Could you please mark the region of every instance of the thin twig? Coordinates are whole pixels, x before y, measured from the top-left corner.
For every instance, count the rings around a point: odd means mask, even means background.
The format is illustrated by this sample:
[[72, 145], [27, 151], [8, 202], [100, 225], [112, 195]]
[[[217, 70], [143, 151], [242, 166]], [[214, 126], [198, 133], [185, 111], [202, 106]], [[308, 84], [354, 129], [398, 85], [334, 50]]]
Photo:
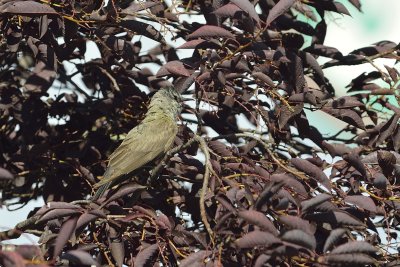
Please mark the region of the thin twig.
[[204, 139], [200, 136], [196, 135], [194, 138], [199, 144], [202, 151], [205, 157], [205, 170], [202, 188], [200, 194], [200, 212], [202, 220], [207, 231], [210, 237], [212, 243], [214, 243], [213, 239], [214, 235], [210, 225], [208, 222], [206, 213], [205, 204], [205, 196], [208, 189], [209, 180], [210, 176], [210, 170], [212, 170], [212, 167], [210, 161], [210, 155], [208, 149], [208, 147]]
[[108, 77], [112, 83], [114, 88], [116, 89], [114, 90], [121, 91], [119, 86], [114, 77], [105, 69], [101, 67], [99, 67], [100, 71]]
[[151, 171], [150, 180], [150, 182], [153, 182], [154, 180], [158, 175], [163, 167], [164, 166], [166, 166], [173, 155], [179, 152], [184, 150], [190, 146], [195, 142], [196, 142], [195, 138], [192, 138], [184, 144], [181, 145], [174, 148], [173, 148], [166, 153], [160, 163], [154, 167]]
[[28, 229], [29, 227], [34, 226], [39, 216], [33, 216], [23, 221], [18, 223], [14, 228], [6, 231], [0, 232], [0, 241], [17, 238], [20, 237], [23, 232], [24, 231]]
[[257, 141], [257, 142], [261, 144], [271, 158], [279, 167], [292, 174], [304, 180], [308, 179], [303, 173], [296, 170], [283, 164], [274, 154], [270, 149], [268, 145], [260, 138], [254, 135], [255, 134], [245, 133], [239, 133], [235, 134], [223, 135], [212, 138], [212, 140], [221, 139], [232, 137], [243, 137], [250, 138]]

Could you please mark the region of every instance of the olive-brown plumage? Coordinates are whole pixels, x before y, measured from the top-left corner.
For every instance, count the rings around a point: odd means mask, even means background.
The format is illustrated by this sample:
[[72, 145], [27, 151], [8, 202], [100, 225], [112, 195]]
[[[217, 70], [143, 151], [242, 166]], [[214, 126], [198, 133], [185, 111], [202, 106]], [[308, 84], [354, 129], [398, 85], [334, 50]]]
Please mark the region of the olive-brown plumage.
[[150, 103], [149, 108], [143, 121], [129, 132], [126, 137], [117, 149], [110, 155], [107, 169], [101, 181], [93, 186], [98, 189], [91, 200], [97, 200], [116, 179], [137, 169], [168, 151], [172, 145], [175, 137], [178, 131], [177, 118], [181, 110], [181, 106], [182, 100], [180, 94], [172, 87], [162, 89], [155, 93]]

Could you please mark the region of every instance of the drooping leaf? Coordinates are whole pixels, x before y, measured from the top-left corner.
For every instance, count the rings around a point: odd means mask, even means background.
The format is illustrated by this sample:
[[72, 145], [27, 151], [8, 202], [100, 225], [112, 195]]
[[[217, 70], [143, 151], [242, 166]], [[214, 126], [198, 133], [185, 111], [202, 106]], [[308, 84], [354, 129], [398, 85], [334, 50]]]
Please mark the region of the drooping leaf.
[[292, 176], [288, 174], [282, 173], [276, 173], [271, 176], [270, 180], [274, 182], [278, 183], [282, 182], [286, 186], [290, 187], [297, 193], [303, 196], [307, 195], [307, 192], [302, 183], [297, 180]]
[[204, 263], [205, 259], [212, 253], [209, 251], [204, 250], [200, 250], [196, 252], [191, 254], [180, 262], [180, 266], [185, 267], [190, 267], [199, 265]]
[[382, 190], [386, 190], [389, 183], [388, 179], [387, 179], [383, 173], [375, 173], [372, 178], [373, 178], [373, 183], [375, 187]]
[[235, 241], [236, 246], [241, 249], [249, 248], [253, 248], [257, 246], [261, 246], [268, 247], [274, 244], [278, 244], [281, 243], [280, 239], [276, 237], [272, 234], [268, 232], [257, 231], [253, 231], [251, 232], [246, 234], [242, 236], [242, 237]]
[[297, 245], [302, 246], [311, 250], [315, 250], [316, 246], [316, 240], [314, 236], [307, 233], [301, 230], [295, 229], [296, 230], [291, 230], [284, 233], [281, 238], [285, 241], [288, 242], [293, 243]]
[[134, 262], [134, 266], [143, 267], [152, 265], [151, 263], [159, 253], [160, 245], [161, 244], [153, 244], [149, 246], [140, 251], [137, 255]]
[[327, 113], [337, 118], [357, 127], [361, 129], [365, 129], [365, 126], [363, 121], [360, 115], [355, 111], [351, 109], [339, 109], [327, 107], [323, 107], [322, 110]]
[[359, 265], [368, 265], [373, 264], [377, 261], [375, 259], [367, 255], [359, 253], [355, 253], [351, 254], [336, 254], [328, 255], [324, 256], [325, 263], [326, 262], [330, 264], [337, 264], [350, 266]]
[[376, 214], [377, 208], [375, 204], [371, 198], [366, 196], [360, 195], [352, 195], [350, 196], [346, 196], [343, 200], [349, 203], [354, 204], [360, 208], [367, 210]]
[[222, 17], [234, 17], [236, 13], [242, 11], [242, 10], [238, 5], [230, 3], [227, 4], [220, 7], [214, 11], [212, 12], [215, 14]]
[[338, 228], [333, 230], [332, 230], [329, 235], [324, 244], [324, 246], [323, 251], [326, 252], [332, 249], [337, 243], [340, 239], [347, 231], [346, 229], [342, 228]]
[[303, 50], [312, 54], [321, 56], [328, 57], [334, 59], [341, 59], [343, 56], [343, 54], [337, 49], [333, 47], [326, 46], [321, 44], [315, 44]]
[[13, 14], [29, 16], [49, 15], [58, 15], [58, 14], [53, 8], [48, 5], [44, 4], [34, 1], [13, 1], [5, 4], [0, 7], [0, 14]]
[[166, 42], [162, 34], [154, 28], [154, 26], [145, 23], [140, 21], [134, 20], [121, 20], [119, 23], [121, 27], [124, 27], [137, 33], [144, 36], [161, 43], [165, 43]]
[[238, 212], [238, 216], [246, 220], [247, 222], [258, 226], [262, 229], [276, 236], [278, 235], [278, 232], [276, 228], [270, 219], [269, 219], [262, 213], [258, 211], [252, 210], [243, 210]]
[[256, 23], [259, 23], [259, 19], [260, 20], [258, 15], [253, 4], [248, 0], [229, 0], [233, 3], [239, 7], [244, 11], [248, 13], [250, 17], [256, 21]]
[[211, 38], [234, 38], [234, 35], [230, 32], [221, 27], [210, 25], [206, 25], [201, 27], [192, 33], [187, 36], [188, 39], [202, 38], [206, 39]]
[[87, 252], [86, 251], [77, 249], [78, 250], [70, 250], [65, 253], [61, 256], [61, 258], [69, 261], [72, 266], [72, 264], [76, 265], [79, 265], [96, 266], [96, 267], [101, 265], [93, 259], [92, 255], [91, 255]]
[[266, 21], [266, 25], [268, 25], [278, 17], [287, 11], [296, 1], [294, 0], [281, 0], [276, 4], [275, 4], [271, 10], [270, 10]]
[[[109, 245], [112, 257], [113, 257], [118, 267], [122, 267], [123, 263], [124, 263], [125, 253], [125, 248], [124, 241], [121, 235], [118, 230], [111, 226], [110, 226], [108, 231]], [[138, 257], [140, 253], [138, 253], [137, 257]]]
[[102, 207], [115, 200], [132, 193], [138, 193], [147, 188], [138, 184], [132, 183], [129, 184], [127, 184], [118, 189], [118, 191], [113, 194], [109, 197], [103, 202], [101, 203], [101, 207]]
[[353, 216], [345, 212], [337, 211], [331, 211], [327, 212], [322, 212], [311, 214], [307, 214], [303, 217], [311, 221], [321, 222], [325, 222], [330, 224], [334, 226], [345, 226], [347, 225], [351, 226], [364, 227], [366, 226], [359, 220]]
[[168, 62], [162, 66], [159, 70], [156, 75], [158, 77], [164, 76], [170, 74], [176, 75], [179, 76], [183, 76], [187, 77], [190, 76], [190, 72], [185, 68], [184, 64], [180, 61], [176, 60], [177, 61], [172, 61]]
[[364, 241], [351, 241], [349, 242], [341, 245], [337, 247], [330, 252], [333, 254], [337, 254], [356, 253], [361, 253], [370, 254], [378, 252], [378, 251], [379, 250], [369, 243]]
[[306, 212], [313, 209], [315, 207], [331, 199], [332, 197], [333, 196], [323, 193], [322, 193], [308, 200], [306, 200], [301, 203], [302, 211], [305, 212]]
[[54, 247], [53, 255], [53, 259], [55, 259], [61, 252], [65, 245], [71, 237], [73, 234], [75, 230], [78, 218], [77, 216], [73, 216], [66, 220], [62, 225], [58, 235], [57, 236]]
[[64, 209], [60, 208], [62, 209], [54, 209], [47, 212], [35, 222], [38, 224], [46, 222], [57, 218], [61, 218], [74, 215], [81, 213], [81, 211], [74, 209]]
[[315, 229], [313, 230], [309, 222], [300, 218], [296, 216], [288, 215], [282, 215], [280, 216], [279, 217], [279, 221], [281, 222], [285, 225], [290, 229], [298, 229], [308, 234], [313, 235]]
[[360, 173], [363, 177], [367, 177], [367, 172], [365, 167], [359, 156], [359, 155], [354, 152], [351, 153], [347, 154], [346, 153], [343, 157], [344, 161], [345, 160], [358, 171], [360, 172]]
[[315, 179], [323, 185], [329, 190], [331, 190], [331, 186], [329, 178], [326, 175], [322, 170], [315, 165], [306, 160], [299, 158], [291, 158], [291, 163], [298, 169], [304, 172], [310, 176]]
[[12, 173], [5, 169], [0, 167], [0, 180], [11, 180], [15, 177], [14, 176]]
[[120, 14], [127, 15], [136, 15], [136, 13], [145, 9], [153, 7], [157, 5], [160, 5], [160, 2], [152, 1], [148, 1], [144, 2], [139, 2], [137, 3], [133, 2], [126, 8], [122, 9]]
[[263, 82], [267, 85], [273, 88], [274, 86], [275, 88], [275, 85], [273, 81], [270, 77], [265, 74], [261, 72], [253, 72], [252, 75], [254, 78], [258, 79]]

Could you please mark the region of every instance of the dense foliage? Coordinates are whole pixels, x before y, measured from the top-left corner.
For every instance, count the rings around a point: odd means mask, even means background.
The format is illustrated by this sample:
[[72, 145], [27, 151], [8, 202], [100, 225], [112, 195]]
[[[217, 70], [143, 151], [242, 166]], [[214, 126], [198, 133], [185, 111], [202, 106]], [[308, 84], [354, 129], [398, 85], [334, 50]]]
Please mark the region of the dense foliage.
[[[3, 241], [29, 232], [40, 237], [39, 246], [1, 246], [0, 263], [4, 266], [63, 265], [200, 266], [398, 266], [397, 235], [400, 219], [400, 164], [399, 91], [399, 74], [394, 65], [381, 67], [373, 62], [380, 57], [398, 59], [399, 46], [386, 40], [344, 55], [337, 49], [323, 45], [327, 29], [326, 17], [331, 12], [349, 15], [344, 4], [329, 0], [272, 0], [92, 1], [37, 1], [1, 1], [0, 96], [0, 178], [2, 189], [2, 204], [10, 209], [17, 209], [32, 199], [43, 198], [47, 205], [31, 212], [28, 219], [0, 235]], [[151, 95], [144, 88], [152, 92], [171, 83], [183, 94], [196, 100], [183, 109], [180, 130], [171, 151], [109, 191], [105, 197], [96, 202], [88, 200], [93, 185], [104, 172], [108, 157], [129, 130], [142, 120]], [[354, 78], [348, 89], [349, 96], [339, 97], [322, 70], [331, 66], [371, 64], [376, 70]], [[306, 110], [323, 112], [345, 122], [347, 126], [330, 136], [323, 136], [308, 120]], [[88, 53], [95, 47], [101, 52], [101, 58], [88, 59]], [[348, 0], [348, 4], [361, 9], [359, 0]], [[317, 57], [329, 59], [322, 66]], [[148, 39], [157, 45], [149, 48]], [[186, 51], [186, 59], [180, 51]]]

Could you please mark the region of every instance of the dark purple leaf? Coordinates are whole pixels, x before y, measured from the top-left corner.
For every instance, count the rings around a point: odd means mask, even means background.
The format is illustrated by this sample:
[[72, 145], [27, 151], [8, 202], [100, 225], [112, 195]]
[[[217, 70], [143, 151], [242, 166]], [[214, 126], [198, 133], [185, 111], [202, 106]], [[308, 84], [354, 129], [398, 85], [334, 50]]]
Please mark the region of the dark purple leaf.
[[286, 12], [296, 1], [297, 0], [280, 0], [269, 12], [266, 22], [266, 24], [267, 26], [278, 17]]
[[311, 178], [315, 179], [323, 185], [330, 191], [331, 190], [331, 186], [329, 178], [326, 175], [322, 170], [315, 165], [304, 159], [298, 158], [293, 158], [292, 160], [291, 158], [291, 163], [298, 169], [304, 172], [310, 176]]
[[222, 142], [216, 141], [211, 141], [207, 144], [209, 144], [209, 146], [214, 152], [223, 157], [229, 157], [233, 156], [233, 154], [231, 150], [224, 144]]
[[274, 82], [273, 81], [270, 77], [265, 74], [261, 72], [254, 72], [253, 71], [252, 76], [255, 78], [261, 81], [270, 87], [274, 88], [275, 86]]
[[364, 165], [359, 156], [359, 155], [354, 152], [353, 153], [345, 154], [343, 157], [344, 161], [345, 160], [358, 171], [360, 172], [360, 173], [363, 177], [367, 177], [367, 172]]
[[375, 173], [373, 176], [373, 183], [375, 187], [381, 190], [386, 190], [389, 183], [388, 179], [386, 178], [384, 174], [380, 173]]
[[191, 254], [181, 261], [179, 266], [184, 267], [189, 267], [196, 266], [202, 264], [204, 264], [205, 260], [211, 253], [211, 251], [201, 250]]
[[181, 76], [185, 76], [187, 77], [191, 75], [189, 71], [187, 70], [182, 62], [175, 60], [177, 61], [172, 61], [168, 62], [162, 66], [156, 75], [156, 76], [160, 77], [165, 75], [167, 74], [171, 74]]
[[265, 266], [264, 264], [271, 259], [271, 255], [261, 254], [262, 255], [258, 256], [254, 264], [254, 267], [261, 267]]
[[26, 263], [25, 265], [26, 260], [18, 253], [13, 251], [0, 251], [0, 257], [1, 261], [0, 261], [4, 267], [26, 267]]
[[360, 265], [372, 265], [376, 263], [375, 259], [369, 256], [364, 254], [355, 253], [353, 254], [335, 254], [324, 256], [325, 263], [326, 262], [330, 264], [336, 264], [349, 266]]
[[349, 214], [345, 212], [335, 211], [332, 211], [328, 212], [323, 212], [311, 214], [307, 214], [303, 217], [311, 221], [321, 222], [325, 222], [330, 224], [334, 226], [341, 225], [346, 226], [344, 225], [354, 226], [365, 227], [365, 225], [360, 221], [356, 218]]
[[361, 4], [359, 0], [349, 0], [349, 2], [361, 12]]
[[29, 16], [44, 15], [49, 14], [54, 15], [58, 15], [58, 14], [53, 8], [48, 5], [43, 4], [33, 1], [13, 1], [5, 4], [0, 7], [0, 14], [5, 13], [21, 15]]
[[152, 264], [151, 262], [158, 256], [160, 247], [162, 247], [162, 244], [154, 244], [145, 248], [138, 253], [135, 259], [134, 264], [135, 267], [139, 267], [152, 266]]
[[176, 48], [178, 49], [195, 49], [198, 45], [208, 41], [198, 38], [200, 39], [196, 39], [189, 41], [188, 41], [181, 45]]
[[241, 249], [249, 248], [253, 248], [257, 246], [261, 246], [268, 247], [274, 244], [278, 244], [281, 243], [280, 239], [276, 237], [272, 234], [268, 232], [254, 231], [251, 232], [246, 234], [239, 239], [235, 241], [236, 246]]
[[399, 120], [400, 116], [400, 115], [396, 114], [394, 114], [384, 125], [381, 129], [377, 139], [376, 144], [378, 146], [384, 142], [388, 137], [392, 136], [398, 124], [397, 124]]
[[48, 202], [46, 206], [50, 209], [78, 209], [82, 210], [83, 209], [79, 206], [71, 203], [66, 202], [62, 202], [52, 201], [50, 202]]
[[41, 218], [37, 220], [36, 224], [42, 223], [51, 220], [58, 218], [63, 218], [63, 217], [75, 215], [81, 213], [81, 211], [74, 209], [53, 209], [44, 214]]
[[303, 213], [309, 210], [311, 210], [317, 206], [331, 199], [332, 197], [333, 196], [323, 193], [322, 193], [308, 200], [303, 201], [301, 204], [302, 209]]
[[0, 180], [12, 180], [14, 177], [12, 173], [5, 169], [0, 167]]
[[285, 186], [290, 187], [298, 194], [305, 196], [308, 194], [302, 183], [297, 180], [292, 176], [288, 174], [282, 173], [276, 173], [271, 176], [271, 181], [278, 183], [283, 182]]
[[221, 27], [210, 25], [206, 25], [201, 27], [192, 33], [187, 36], [188, 39], [203, 38], [234, 38], [234, 35], [230, 32]]
[[306, 17], [310, 19], [315, 22], [317, 22], [317, 18], [312, 9], [307, 5], [301, 2], [297, 1], [293, 4], [293, 6], [292, 7], [301, 13]]
[[212, 12], [216, 15], [223, 17], [234, 17], [236, 13], [242, 11], [242, 9], [238, 7], [238, 5], [230, 3], [227, 4], [220, 7], [214, 11]]
[[53, 259], [55, 259], [61, 252], [65, 245], [71, 237], [75, 230], [78, 218], [77, 216], [73, 217], [72, 217], [65, 221], [61, 227], [56, 239], [55, 242], [53, 254]]
[[342, 109], [358, 107], [364, 107], [365, 105], [356, 98], [351, 96], [344, 96], [328, 102], [325, 105], [325, 106], [337, 109]]
[[309, 222], [300, 218], [296, 216], [288, 215], [281, 215], [283, 216], [279, 216], [279, 221], [283, 223], [285, 225], [290, 229], [297, 229], [302, 230], [302, 231], [311, 235], [313, 235], [315, 231], [315, 229], [312, 229], [312, 228]]
[[379, 250], [369, 243], [364, 241], [351, 241], [349, 242], [344, 244], [337, 247], [330, 252], [333, 254], [337, 254], [356, 253], [366, 253], [366, 254], [379, 252], [377, 251]]
[[355, 205], [358, 206], [358, 207], [369, 211], [375, 213], [377, 212], [377, 208], [373, 200], [369, 197], [361, 195], [353, 195], [349, 196], [344, 197], [344, 201]]
[[79, 218], [77, 222], [76, 228], [79, 229], [84, 227], [91, 222], [97, 219], [98, 218], [106, 218], [106, 215], [100, 210], [91, 210], [91, 211], [83, 213]]
[[248, 0], [229, 0], [233, 3], [239, 7], [244, 11], [248, 13], [250, 17], [256, 21], [256, 23], [259, 23], [259, 19], [260, 20], [258, 15], [253, 4]]
[[279, 129], [282, 129], [287, 125], [288, 121], [302, 112], [304, 107], [303, 103], [301, 103], [294, 106], [290, 106], [284, 105], [281, 106], [279, 112], [279, 116], [278, 123]]
[[7, 38], [7, 46], [11, 53], [12, 52], [17, 52], [19, 47], [20, 42], [22, 38], [22, 33], [20, 28], [11, 26], [7, 29], [6, 40]]
[[109, 245], [111, 253], [118, 267], [122, 267], [124, 262], [125, 254], [125, 250], [124, 241], [120, 233], [114, 227], [110, 226], [109, 229], [108, 235], [109, 241]]
[[238, 216], [242, 218], [248, 222], [248, 223], [259, 226], [262, 229], [276, 236], [278, 235], [278, 232], [274, 225], [269, 218], [265, 217], [267, 216], [262, 213], [254, 210], [243, 210], [238, 212]]
[[314, 56], [307, 52], [305, 52], [303, 61], [314, 70], [318, 77], [322, 80], [324, 80], [324, 74], [320, 65], [317, 61]]
[[327, 113], [350, 124], [357, 127], [361, 129], [365, 129], [365, 126], [363, 121], [359, 114], [355, 111], [350, 109], [338, 109], [326, 107], [323, 107], [322, 110]]
[[145, 2], [141, 2], [137, 3], [133, 2], [126, 8], [121, 10], [120, 14], [129, 15], [136, 15], [136, 13], [145, 9], [153, 7], [162, 3], [159, 2], [147, 1]]
[[81, 250], [69, 250], [61, 256], [62, 259], [66, 259], [67, 260], [71, 263], [75, 265], [79, 265], [96, 266], [96, 267], [101, 265], [93, 259], [92, 254], [91, 256], [88, 252]]
[[316, 246], [316, 240], [314, 236], [306, 233], [304, 231], [300, 230], [292, 230], [285, 232], [281, 237], [283, 241], [289, 242], [307, 248], [311, 250], [315, 250]]
[[341, 59], [343, 56], [341, 52], [337, 49], [333, 47], [326, 46], [321, 44], [314, 44], [314, 45], [307, 48], [304, 51], [308, 52], [314, 55], [317, 55], [331, 58], [336, 59]]
[[113, 201], [129, 194], [134, 193], [138, 193], [138, 194], [142, 191], [147, 188], [147, 187], [134, 183], [129, 183], [131, 184], [127, 184], [118, 189], [118, 191], [113, 194], [109, 197], [102, 203], [101, 202], [101, 207], [103, 207], [112, 201]]
[[342, 228], [338, 228], [333, 230], [332, 230], [329, 235], [325, 242], [324, 246], [323, 251], [326, 252], [332, 249], [334, 245], [338, 244], [337, 243], [340, 239], [347, 231], [347, 230]]
[[119, 25], [135, 32], [139, 34], [161, 43], [165, 43], [165, 40], [162, 34], [158, 31], [151, 25], [144, 23], [140, 21], [132, 20], [120, 20]]

